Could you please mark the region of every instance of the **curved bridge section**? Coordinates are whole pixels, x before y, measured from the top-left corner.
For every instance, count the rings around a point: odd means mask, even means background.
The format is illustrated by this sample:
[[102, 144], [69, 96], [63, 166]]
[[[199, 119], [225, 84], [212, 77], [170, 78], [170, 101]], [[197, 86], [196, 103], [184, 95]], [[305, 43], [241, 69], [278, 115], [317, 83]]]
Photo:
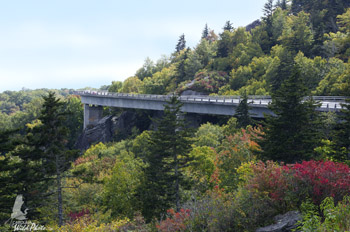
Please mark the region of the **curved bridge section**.
[[[81, 100], [84, 105], [84, 128], [91, 124], [96, 124], [102, 117], [102, 106], [136, 109], [155, 110], [164, 110], [164, 105], [171, 96], [167, 95], [132, 94], [89, 91], [80, 91], [75, 93], [81, 96]], [[179, 99], [184, 104], [182, 108], [182, 112], [203, 114], [222, 115], [234, 115], [237, 107], [240, 101], [240, 96], [180, 96]], [[273, 114], [268, 108], [268, 105], [271, 101], [271, 97], [267, 96], [250, 96], [248, 101], [251, 108], [250, 113], [254, 118], [263, 118], [265, 114]], [[314, 97], [316, 101], [320, 101], [322, 105], [316, 110], [323, 111], [338, 111], [342, 108], [341, 103], [345, 103], [345, 97], [328, 97]]]

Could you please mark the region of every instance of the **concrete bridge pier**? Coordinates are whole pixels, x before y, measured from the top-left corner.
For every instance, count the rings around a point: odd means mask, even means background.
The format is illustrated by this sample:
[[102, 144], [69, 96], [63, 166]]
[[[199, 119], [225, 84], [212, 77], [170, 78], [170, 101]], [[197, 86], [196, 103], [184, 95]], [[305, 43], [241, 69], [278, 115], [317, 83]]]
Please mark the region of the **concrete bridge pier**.
[[103, 107], [101, 106], [97, 106], [86, 104], [84, 106], [84, 129], [89, 125], [96, 125], [99, 120], [102, 119], [103, 115]]

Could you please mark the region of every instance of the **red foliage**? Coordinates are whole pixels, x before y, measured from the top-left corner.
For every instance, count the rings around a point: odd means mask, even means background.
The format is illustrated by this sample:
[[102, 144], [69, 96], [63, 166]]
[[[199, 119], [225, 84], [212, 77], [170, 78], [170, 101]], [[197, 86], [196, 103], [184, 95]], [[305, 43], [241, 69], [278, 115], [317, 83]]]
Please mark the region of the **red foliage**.
[[75, 160], [74, 165], [75, 166], [77, 166], [84, 163], [92, 161], [98, 158], [97, 157], [95, 154], [94, 156], [84, 157], [80, 157]]
[[311, 197], [315, 204], [319, 204], [327, 197], [333, 197], [337, 201], [341, 200], [346, 195], [350, 194], [350, 169], [346, 164], [340, 163], [336, 163], [332, 161], [315, 161], [304, 161], [300, 163], [288, 165], [279, 165], [271, 161], [267, 161], [266, 164], [260, 161], [260, 162], [251, 166], [253, 174], [249, 180], [246, 187], [251, 190], [258, 193], [267, 193], [270, 198], [277, 201], [282, 201], [293, 195], [298, 198]]
[[278, 165], [272, 161], [267, 161], [266, 164], [261, 161], [256, 164], [252, 166], [253, 175], [249, 182], [248, 187], [250, 189], [254, 189], [261, 193], [268, 193], [269, 197], [277, 201], [283, 200], [286, 193], [290, 187], [290, 182], [289, 178], [288, 173], [285, 168]]
[[324, 198], [329, 197], [333, 197], [336, 201], [340, 201], [344, 196], [350, 194], [350, 168], [346, 164], [340, 163], [336, 163], [332, 161], [304, 161], [300, 164], [293, 165], [292, 170], [294, 171], [294, 175], [297, 180], [298, 181], [307, 185], [311, 186], [311, 193], [313, 200], [316, 204], [320, 204]]
[[82, 209], [81, 211], [77, 212], [71, 212], [68, 214], [68, 218], [69, 217], [71, 222], [75, 221], [81, 218], [82, 217], [90, 215], [90, 211], [87, 209]]
[[167, 218], [164, 220], [163, 220], [157, 225], [156, 226], [159, 231], [166, 232], [171, 232], [184, 231], [186, 230], [186, 226], [185, 222], [188, 217], [189, 219], [190, 214], [190, 210], [188, 209], [180, 209], [180, 212], [176, 212], [172, 209], [168, 209], [170, 210], [167, 210]]

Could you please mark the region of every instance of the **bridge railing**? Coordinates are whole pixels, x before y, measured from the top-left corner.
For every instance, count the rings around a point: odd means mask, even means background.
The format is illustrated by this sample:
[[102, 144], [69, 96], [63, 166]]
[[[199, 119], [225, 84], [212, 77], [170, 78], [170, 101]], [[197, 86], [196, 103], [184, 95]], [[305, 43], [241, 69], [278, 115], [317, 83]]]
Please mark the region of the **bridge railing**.
[[[98, 96], [105, 97], [124, 98], [128, 98], [144, 100], [149, 99], [149, 100], [154, 99], [165, 101], [171, 98], [172, 95], [163, 95], [143, 94], [121, 93], [114, 93], [106, 91], [95, 91], [85, 90], [83, 91], [76, 91], [75, 94], [80, 95]], [[179, 96], [180, 101], [185, 102], [205, 102], [209, 103], [214, 102], [225, 104], [239, 104], [242, 96], [214, 96], [192, 95], [188, 95], [184, 96]], [[313, 99], [322, 103], [320, 108], [325, 109], [339, 109], [343, 108], [343, 104], [348, 97], [338, 96], [313, 96]], [[249, 95], [248, 98], [248, 103], [256, 105], [268, 105], [269, 102], [271, 102], [271, 96]]]
[[[104, 96], [120, 98], [121, 97], [125, 98], [146, 99], [151, 99], [166, 100], [170, 99], [172, 95], [163, 95], [143, 94], [121, 93], [113, 93], [105, 91], [95, 91], [85, 90], [83, 91], [77, 91], [75, 92], [77, 95]], [[193, 95], [184, 95], [179, 97], [180, 101], [189, 102], [211, 102], [232, 103], [236, 104], [240, 102], [242, 96], [213, 96]], [[271, 100], [271, 96], [250, 95], [248, 98], [249, 103], [254, 104], [267, 104]]]

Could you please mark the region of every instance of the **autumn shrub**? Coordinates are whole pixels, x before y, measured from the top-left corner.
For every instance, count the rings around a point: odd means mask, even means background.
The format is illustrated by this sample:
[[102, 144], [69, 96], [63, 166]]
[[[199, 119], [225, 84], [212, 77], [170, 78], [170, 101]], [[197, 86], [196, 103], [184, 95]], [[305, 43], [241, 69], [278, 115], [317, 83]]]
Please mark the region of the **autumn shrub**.
[[187, 227], [185, 223], [187, 219], [188, 219], [190, 214], [190, 210], [186, 208], [186, 210], [182, 208], [179, 212], [176, 212], [172, 209], [167, 210], [167, 214], [165, 219], [161, 221], [160, 222], [160, 223], [156, 225], [157, 229], [162, 232], [171, 232], [186, 231], [186, 227]]
[[82, 217], [87, 216], [91, 213], [90, 212], [89, 209], [82, 209], [81, 211], [75, 212], [70, 212], [69, 211], [68, 216], [71, 222], [74, 221], [75, 221]]
[[280, 213], [279, 207], [276, 207], [275, 201], [269, 197], [267, 193], [257, 194], [246, 189], [247, 188], [239, 187], [235, 193], [232, 200], [231, 213], [233, 215], [231, 223], [234, 225], [235, 231], [255, 231], [257, 227], [262, 227], [273, 223], [273, 216], [274, 216]]
[[303, 161], [302, 163], [298, 163], [293, 165], [289, 167], [293, 174], [295, 179], [295, 183], [300, 187], [305, 187], [308, 191], [308, 195], [313, 199], [314, 203], [318, 205], [327, 197], [333, 197], [336, 202], [340, 200], [346, 195], [350, 193], [350, 168], [346, 164], [333, 162], [334, 161]]
[[232, 202], [232, 195], [224, 192], [220, 190], [211, 191], [206, 195], [199, 199], [194, 198], [184, 203], [182, 207], [189, 210], [189, 216], [185, 223], [188, 231], [236, 231], [235, 220], [235, 214]]
[[95, 220], [88, 215], [87, 215], [80, 217], [73, 221], [68, 223], [61, 227], [53, 226], [49, 227], [55, 231], [64, 232], [111, 232], [120, 231], [121, 227], [125, 225], [129, 222], [129, 219], [125, 218], [126, 219], [116, 220], [109, 223], [101, 223], [97, 220]]
[[267, 194], [268, 197], [273, 200], [277, 207], [281, 207], [280, 210], [285, 210], [297, 207], [301, 204], [300, 199], [311, 198], [316, 205], [318, 205], [327, 197], [333, 197], [336, 202], [340, 200], [346, 195], [350, 193], [350, 170], [348, 166], [342, 163], [338, 163], [331, 161], [302, 161], [304, 162], [289, 165], [277, 164], [271, 161], [267, 161], [266, 164], [260, 161], [254, 164], [251, 164], [250, 168], [251, 168], [249, 176], [245, 178], [245, 188], [256, 194]]
[[219, 89], [224, 85], [228, 83], [229, 77], [226, 72], [220, 71], [212, 71], [202, 70], [196, 74], [194, 80], [191, 82], [185, 82], [181, 83], [176, 91], [179, 94], [186, 90], [191, 90], [195, 91], [209, 94], [212, 93], [218, 93]]
[[254, 152], [261, 150], [259, 146], [255, 141], [255, 137], [259, 136], [261, 132], [260, 128], [249, 127], [246, 129], [242, 129], [236, 133], [232, 135], [227, 136], [222, 142], [220, 147], [216, 149], [217, 153], [216, 158], [214, 162], [215, 166], [215, 169], [212, 175], [212, 181], [228, 192], [232, 192], [236, 189], [239, 182], [239, 176], [237, 173], [237, 168], [239, 168], [242, 163], [251, 161], [256, 159]]

